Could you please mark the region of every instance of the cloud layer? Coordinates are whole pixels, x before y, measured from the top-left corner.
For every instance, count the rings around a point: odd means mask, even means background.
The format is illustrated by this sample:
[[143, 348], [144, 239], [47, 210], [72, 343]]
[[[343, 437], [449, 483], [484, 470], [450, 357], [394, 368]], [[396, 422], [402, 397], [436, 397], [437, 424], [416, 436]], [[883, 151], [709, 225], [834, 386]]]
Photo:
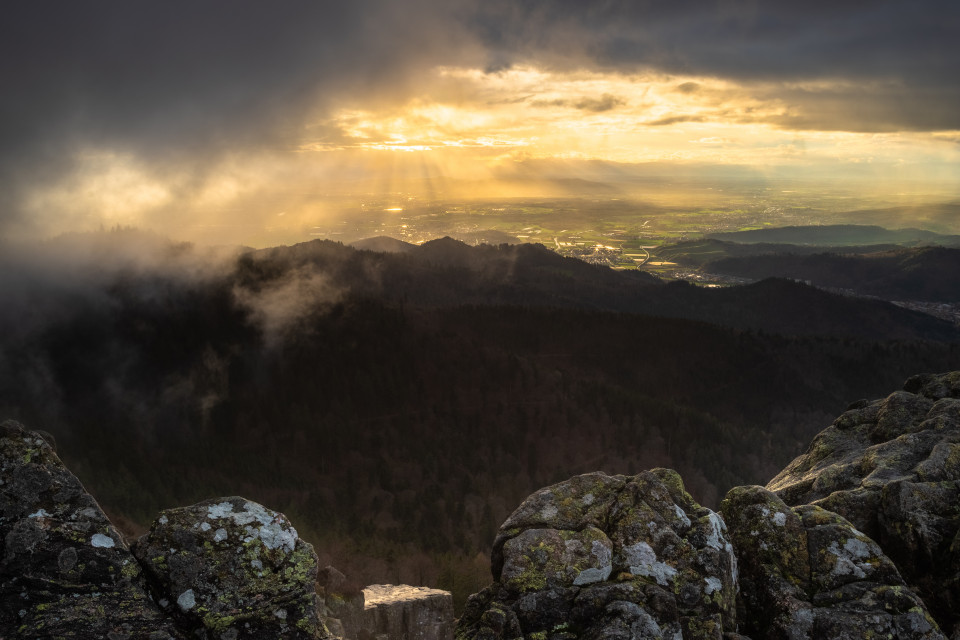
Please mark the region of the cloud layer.
[[[0, 206], [4, 234], [84, 223], [90, 214], [76, 193], [113, 191], [118, 208], [128, 203], [174, 216], [223, 186], [225, 173], [241, 184], [255, 163], [275, 168], [273, 160], [321, 138], [335, 143], [345, 135], [341, 128], [322, 129], [348, 109], [382, 110], [446, 90], [445, 105], [473, 99], [451, 94], [435, 81], [437, 68], [481, 69], [491, 75], [526, 66], [555, 74], [593, 72], [626, 78], [655, 75], [710, 79], [732, 84], [758, 102], [777, 102], [790, 108], [765, 123], [787, 130], [900, 131], [960, 131], [960, 4], [944, 0], [781, 3], [770, 0], [681, 0], [670, 2], [551, 0], [364, 0], [351, 3], [235, 0], [200, 2], [150, 0], [136, 3], [58, 3], [41, 1], [8, 7], [0, 31], [0, 72], [4, 80], [4, 98], [0, 103]], [[630, 100], [614, 90], [594, 95], [542, 97], [529, 101], [533, 107], [569, 109], [589, 117], [619, 112]], [[643, 123], [662, 127], [722, 117], [722, 112], [664, 113]], [[698, 81], [678, 82], [677, 96], [704, 95]], [[497, 140], [494, 132], [474, 139]]]

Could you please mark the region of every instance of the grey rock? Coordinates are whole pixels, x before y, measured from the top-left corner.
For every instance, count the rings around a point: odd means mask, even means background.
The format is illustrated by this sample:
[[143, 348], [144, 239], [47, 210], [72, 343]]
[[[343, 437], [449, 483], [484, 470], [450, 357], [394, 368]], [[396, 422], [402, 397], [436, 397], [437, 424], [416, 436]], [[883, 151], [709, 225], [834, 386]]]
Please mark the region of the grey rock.
[[51, 447], [52, 438], [28, 430], [11, 420], [0, 425], [0, 538], [4, 542], [0, 567], [0, 638], [148, 638], [156, 640], [182, 637], [150, 597], [141, 570], [119, 532], [110, 523], [100, 507], [71, 472], [66, 469]]
[[321, 621], [314, 583], [317, 575], [317, 559], [312, 546], [302, 540], [285, 516], [241, 497], [211, 499], [188, 507], [164, 511], [133, 547], [134, 553], [144, 567], [160, 602], [165, 602], [167, 611], [196, 637], [218, 639], [227, 635], [239, 639], [264, 639], [281, 637], [295, 639], [319, 639], [331, 636]]
[[960, 372], [914, 376], [898, 391], [881, 400], [859, 402], [815, 438], [807, 452], [798, 457], [766, 486], [791, 506], [812, 504], [841, 515], [879, 544], [911, 587], [916, 588], [943, 629], [960, 629], [960, 485]]
[[455, 623], [452, 596], [448, 591], [405, 585], [371, 585], [364, 588], [366, 627], [367, 634], [377, 638], [383, 637], [392, 640], [448, 640], [452, 637]]
[[741, 627], [754, 638], [830, 638], [840, 640], [880, 637], [938, 640], [946, 638], [920, 598], [907, 587], [896, 567], [875, 542], [839, 515], [811, 505], [791, 508], [772, 492], [760, 487], [737, 487], [729, 492], [721, 507], [740, 561], [740, 584], [743, 613], [740, 618]]
[[736, 631], [736, 560], [721, 517], [696, 503], [685, 490], [676, 472], [657, 468], [631, 477], [595, 473], [579, 476], [533, 493], [501, 526], [492, 551], [493, 585], [471, 597], [457, 627], [457, 640], [525, 637], [534, 640], [641, 638], [720, 638]]

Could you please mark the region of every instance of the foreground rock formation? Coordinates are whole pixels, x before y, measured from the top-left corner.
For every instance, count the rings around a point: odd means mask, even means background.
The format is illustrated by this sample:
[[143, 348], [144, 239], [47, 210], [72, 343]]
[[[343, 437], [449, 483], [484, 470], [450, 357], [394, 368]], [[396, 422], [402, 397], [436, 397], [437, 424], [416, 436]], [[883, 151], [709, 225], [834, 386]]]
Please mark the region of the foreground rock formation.
[[48, 442], [36, 432], [28, 431], [17, 423], [8, 421], [0, 425], [0, 534], [4, 544], [0, 570], [0, 638], [147, 638], [157, 640], [182, 637], [171, 620], [167, 618], [151, 597], [142, 571], [119, 534], [93, 499], [70, 472], [65, 469]]
[[[857, 402], [814, 440], [807, 452], [796, 459], [766, 487], [734, 487], [721, 505], [722, 519], [692, 502], [674, 472], [657, 469], [632, 478], [591, 473], [536, 492], [502, 525], [492, 553], [493, 585], [472, 597], [457, 627], [457, 640], [492, 639], [569, 640], [576, 638], [736, 638], [738, 633], [757, 639], [947, 638], [960, 640], [960, 372], [915, 376], [886, 399]], [[723, 550], [734, 549], [730, 573], [724, 573]], [[639, 513], [636, 527], [624, 527], [624, 513]], [[717, 522], [705, 547], [702, 522]]]
[[317, 558], [310, 545], [301, 540], [285, 516], [239, 497], [205, 501], [191, 506], [163, 511], [149, 531], [133, 546], [134, 555], [145, 569], [158, 597], [158, 604], [185, 629], [217, 637], [229, 630], [236, 630], [238, 638], [264, 638], [318, 639], [330, 636], [319, 617], [317, 595], [314, 587], [317, 571]]
[[812, 505], [790, 508], [773, 494], [759, 487], [738, 487], [730, 491], [722, 505], [722, 512], [730, 528], [730, 535], [741, 562], [740, 597], [743, 605], [739, 620], [740, 626], [756, 638], [944, 638], [921, 599], [907, 587], [896, 567], [876, 543], [839, 515]]
[[812, 504], [839, 514], [879, 543], [947, 629], [960, 623], [960, 371], [946, 374], [915, 376], [907, 381], [904, 389], [879, 400], [856, 402], [829, 427], [817, 435], [806, 454], [799, 456], [766, 486], [789, 505]]
[[441, 590], [403, 585], [371, 585], [363, 589], [365, 600], [364, 628], [357, 633], [356, 639], [393, 640], [447, 640], [452, 637], [455, 623], [451, 593]]
[[240, 497], [220, 498], [162, 512], [132, 551], [79, 481], [66, 469], [45, 437], [9, 420], [0, 426], [0, 535], [4, 545], [0, 562], [0, 638], [106, 638], [110, 640], [177, 640], [189, 638], [224, 640], [324, 639], [333, 637], [323, 622], [331, 619], [345, 640], [440, 640], [451, 637], [454, 620], [450, 593], [403, 586], [378, 585], [365, 605], [363, 595], [339, 593], [343, 575], [328, 566], [323, 573], [325, 588], [317, 589], [317, 558], [310, 544], [304, 542], [284, 515]]
[[[771, 639], [910, 638], [920, 640], [960, 640], [960, 372], [914, 377], [886, 399], [856, 402], [766, 487], [736, 487], [727, 494], [718, 514], [695, 503], [676, 472], [659, 468], [629, 477], [590, 473], [540, 490], [528, 497], [500, 528], [491, 554], [492, 585], [471, 597], [454, 633], [459, 640]], [[377, 585], [361, 590], [347, 586], [344, 576], [331, 567], [318, 571], [316, 555], [283, 515], [240, 497], [219, 498], [162, 513], [131, 551], [94, 500], [58, 459], [48, 438], [9, 421], [0, 425], [0, 638], [218, 639], [275, 638], [369, 640], [449, 640], [454, 635], [451, 594], [419, 587]]]
[[544, 639], [550, 638], [679, 637], [716, 637], [735, 630], [736, 560], [719, 515], [698, 505], [684, 490], [679, 477], [673, 471], [658, 469], [632, 477], [612, 476], [597, 473], [580, 476], [534, 493], [504, 522], [494, 544], [492, 562], [495, 584], [471, 598], [458, 627], [458, 637]]

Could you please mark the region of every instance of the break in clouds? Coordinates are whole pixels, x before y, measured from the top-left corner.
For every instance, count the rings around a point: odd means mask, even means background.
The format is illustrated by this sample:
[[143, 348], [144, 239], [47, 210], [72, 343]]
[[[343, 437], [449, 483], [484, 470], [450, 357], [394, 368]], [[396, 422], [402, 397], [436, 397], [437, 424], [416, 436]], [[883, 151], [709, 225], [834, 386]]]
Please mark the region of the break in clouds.
[[[174, 216], [205, 193], [213, 173], [221, 175], [239, 158], [289, 154], [318, 123], [326, 122], [336, 110], [356, 105], [403, 104], [429, 89], [431, 71], [441, 66], [485, 69], [494, 74], [523, 64], [556, 72], [588, 70], [625, 74], [654, 73], [725, 79], [749, 87], [756, 82], [761, 99], [784, 99], [792, 109], [772, 124], [781, 128], [871, 131], [946, 131], [960, 129], [956, 107], [960, 100], [960, 6], [947, 0], [789, 3], [754, 0], [679, 1], [669, 3], [493, 0], [317, 2], [150, 2], [111, 4], [20, 3], [7, 9], [0, 34], [4, 97], [0, 105], [0, 228], [5, 236], [91, 225], [81, 207], [70, 205], [77, 183], [108, 154], [166, 189], [161, 216]], [[600, 95], [568, 104], [581, 112], [602, 113], [623, 105], [616, 95]], [[126, 200], [150, 202], [151, 192], [144, 188], [121, 197], [120, 208]], [[698, 121], [681, 115], [651, 123], [659, 125]], [[115, 176], [91, 188], [107, 193], [121, 177]], [[52, 203], [47, 193], [66, 188], [68, 195]]]

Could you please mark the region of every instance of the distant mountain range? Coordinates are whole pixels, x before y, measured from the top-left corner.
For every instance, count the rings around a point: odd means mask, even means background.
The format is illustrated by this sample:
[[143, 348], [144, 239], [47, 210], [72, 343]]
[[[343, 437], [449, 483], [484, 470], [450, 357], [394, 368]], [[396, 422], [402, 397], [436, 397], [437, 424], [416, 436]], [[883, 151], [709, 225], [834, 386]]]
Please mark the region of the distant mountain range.
[[[684, 242], [659, 248], [656, 257], [707, 272], [755, 280], [774, 277], [802, 280], [819, 287], [843, 289], [888, 300], [960, 303], [960, 247], [931, 245], [935, 240], [943, 244], [956, 240], [960, 241], [960, 236], [944, 236], [914, 229], [891, 231], [877, 227], [836, 225], [827, 227], [791, 227], [715, 235], [702, 240]], [[843, 242], [866, 242], [884, 240], [888, 244], [839, 244]], [[776, 239], [788, 239], [809, 244], [777, 244]]]
[[428, 306], [503, 305], [574, 308], [653, 315], [703, 321], [743, 329], [755, 329], [803, 335], [841, 335], [886, 339], [960, 340], [960, 329], [946, 322], [880, 302], [847, 298], [820, 291], [786, 279], [766, 281], [743, 287], [709, 290], [680, 282], [668, 284], [643, 271], [616, 271], [558, 255], [539, 244], [469, 246], [459, 241], [445, 238], [407, 247], [376, 239], [377, 246], [402, 247], [404, 252], [368, 252], [323, 240], [254, 252], [240, 260], [239, 278], [260, 277], [266, 273], [285, 273], [309, 267], [323, 269], [331, 286], [368, 298]]
[[897, 244], [906, 246], [925, 245], [960, 246], [960, 235], [945, 235], [926, 230], [910, 228], [891, 230], [879, 226], [867, 225], [821, 225], [816, 226], [792, 226], [764, 229], [708, 234], [707, 238], [740, 243], [753, 243], [804, 244], [822, 246]]

